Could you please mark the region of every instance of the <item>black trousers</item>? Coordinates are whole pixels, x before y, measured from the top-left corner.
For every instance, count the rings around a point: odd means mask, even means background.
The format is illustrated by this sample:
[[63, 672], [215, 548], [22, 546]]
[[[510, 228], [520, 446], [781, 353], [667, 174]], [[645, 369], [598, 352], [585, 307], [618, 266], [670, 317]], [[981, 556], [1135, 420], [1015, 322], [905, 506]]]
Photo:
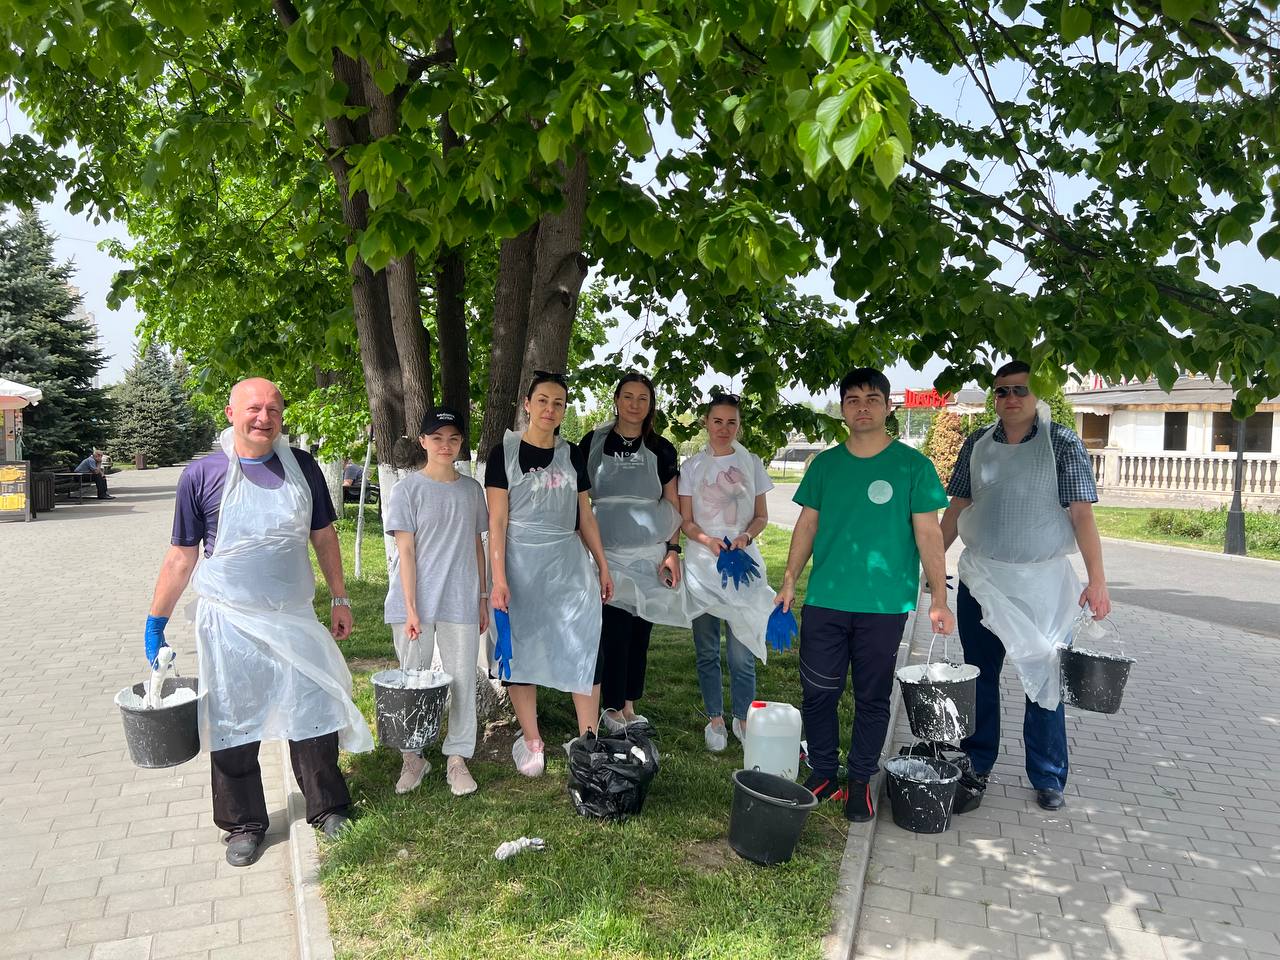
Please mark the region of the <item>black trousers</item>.
[[[232, 834], [265, 832], [270, 823], [263, 790], [259, 755], [260, 741], [247, 744], [210, 753], [214, 819], [218, 827]], [[344, 812], [350, 803], [350, 795], [344, 778], [338, 766], [338, 733], [334, 732], [305, 740], [288, 742], [293, 771], [306, 801], [306, 818], [309, 825], [318, 826], [330, 812]]]
[[647, 663], [647, 656], [653, 623], [611, 605], [604, 605], [602, 611], [601, 633], [595, 673], [595, 682], [601, 685], [601, 707], [621, 711], [625, 702], [638, 700], [643, 695]]
[[97, 498], [104, 499], [108, 496], [107, 481], [105, 475], [91, 474], [97, 490]]
[[839, 730], [838, 707], [851, 667], [855, 707], [848, 763], [849, 779], [866, 782], [875, 774], [887, 732], [895, 662], [907, 614], [852, 613], [807, 604], [803, 607], [800, 640], [800, 671], [802, 687], [802, 715], [807, 741], [808, 763], [815, 774], [836, 779], [839, 757]]

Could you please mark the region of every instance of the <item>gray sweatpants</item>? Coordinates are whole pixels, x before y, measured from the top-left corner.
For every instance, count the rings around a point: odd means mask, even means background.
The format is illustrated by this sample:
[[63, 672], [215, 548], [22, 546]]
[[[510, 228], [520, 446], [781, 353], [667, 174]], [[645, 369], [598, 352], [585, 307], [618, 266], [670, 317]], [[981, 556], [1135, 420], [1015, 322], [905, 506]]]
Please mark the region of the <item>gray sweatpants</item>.
[[423, 670], [431, 668], [437, 645], [442, 668], [450, 677], [447, 735], [441, 747], [443, 755], [470, 758], [474, 755], [477, 731], [476, 696], [476, 669], [480, 636], [477, 624], [458, 624], [443, 622], [421, 622], [422, 633], [416, 641], [407, 637], [404, 624], [392, 624], [393, 641], [401, 669]]

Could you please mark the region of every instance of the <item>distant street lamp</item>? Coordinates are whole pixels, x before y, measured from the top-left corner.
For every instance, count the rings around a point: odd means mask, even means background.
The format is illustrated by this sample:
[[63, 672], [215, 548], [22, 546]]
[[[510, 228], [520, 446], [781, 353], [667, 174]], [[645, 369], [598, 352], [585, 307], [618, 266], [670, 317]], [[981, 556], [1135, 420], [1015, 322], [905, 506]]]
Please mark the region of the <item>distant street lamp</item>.
[[1244, 419], [1236, 419], [1236, 455], [1233, 482], [1233, 499], [1227, 518], [1225, 545], [1225, 553], [1235, 555], [1247, 555], [1244, 513], [1242, 507], [1242, 485], [1244, 469], [1245, 423]]

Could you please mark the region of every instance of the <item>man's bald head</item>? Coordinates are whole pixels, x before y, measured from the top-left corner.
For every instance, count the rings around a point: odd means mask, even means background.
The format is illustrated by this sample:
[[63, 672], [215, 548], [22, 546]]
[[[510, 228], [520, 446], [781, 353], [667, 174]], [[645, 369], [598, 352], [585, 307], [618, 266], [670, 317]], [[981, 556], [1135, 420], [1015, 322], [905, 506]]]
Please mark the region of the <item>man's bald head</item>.
[[272, 382], [263, 378], [248, 378], [237, 383], [231, 390], [225, 413], [233, 429], [237, 455], [244, 457], [261, 457], [269, 453], [275, 440], [281, 433], [284, 402], [279, 388]]

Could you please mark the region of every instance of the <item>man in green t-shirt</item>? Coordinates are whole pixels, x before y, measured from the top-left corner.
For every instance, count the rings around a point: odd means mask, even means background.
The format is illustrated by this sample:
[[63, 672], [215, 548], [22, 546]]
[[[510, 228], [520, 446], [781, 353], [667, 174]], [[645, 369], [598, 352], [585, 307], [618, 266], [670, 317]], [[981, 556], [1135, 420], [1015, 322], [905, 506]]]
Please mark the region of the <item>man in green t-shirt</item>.
[[[850, 433], [846, 442], [815, 456], [793, 499], [803, 510], [793, 532], [783, 584], [775, 600], [789, 610], [794, 600], [796, 581], [812, 554], [814, 561], [802, 616], [800, 650], [802, 709], [812, 773], [805, 785], [820, 799], [844, 797], [846, 818], [858, 823], [874, 817], [869, 782], [876, 772], [887, 729], [894, 667], [907, 613], [916, 607], [921, 561], [931, 590], [930, 619], [935, 632], [951, 633], [956, 623], [946, 601], [945, 556], [937, 512], [948, 505], [947, 497], [931, 462], [923, 454], [887, 436], [884, 425], [891, 410], [889, 382], [882, 372], [867, 367], [851, 371], [840, 382], [841, 412]], [[837, 707], [852, 665], [855, 708], [846, 793], [840, 790], [838, 778], [839, 733]]]

